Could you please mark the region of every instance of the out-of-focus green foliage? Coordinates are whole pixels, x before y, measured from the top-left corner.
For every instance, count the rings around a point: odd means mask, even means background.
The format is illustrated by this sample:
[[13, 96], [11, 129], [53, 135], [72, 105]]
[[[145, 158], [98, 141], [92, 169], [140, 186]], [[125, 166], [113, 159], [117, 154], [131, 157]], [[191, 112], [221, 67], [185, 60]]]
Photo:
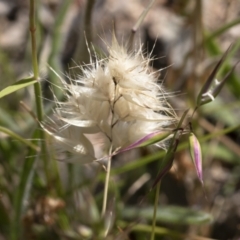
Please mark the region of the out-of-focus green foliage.
[[[56, 153], [49, 138], [43, 140], [40, 127], [31, 115], [37, 116], [36, 98], [42, 102], [44, 112], [49, 113], [53, 104], [51, 100], [52, 92], [48, 89], [51, 84], [54, 93], [58, 98], [62, 98], [60, 89], [61, 84], [54, 72], [49, 68], [48, 63], [62, 78], [66, 77], [64, 73], [73, 60], [63, 60], [65, 55], [72, 57], [79, 46], [85, 46], [85, 39], [83, 35], [77, 38], [82, 42], [75, 43], [70, 36], [73, 33], [79, 34], [85, 9], [84, 1], [73, 1], [61, 0], [52, 10], [53, 16], [48, 16], [45, 20], [53, 19], [52, 27], [46, 29], [41, 18], [43, 4], [40, 0], [36, 9], [37, 31], [37, 54], [41, 79], [42, 97], [34, 92], [32, 85], [38, 83], [34, 77], [24, 78], [31, 70], [30, 36], [26, 35], [25, 52], [20, 59], [10, 50], [0, 51], [0, 81], [1, 85], [0, 100], [0, 239], [6, 240], [29, 239], [103, 239], [105, 228], [109, 229], [107, 239], [150, 239], [154, 193], [150, 190], [159, 170], [159, 162], [165, 157], [166, 151], [147, 148], [139, 149], [113, 157], [109, 188], [108, 204], [105, 219], [100, 217], [105, 172], [100, 164], [84, 165], [63, 163], [68, 156], [67, 153], [60, 156]], [[237, 202], [239, 195], [240, 177], [239, 168], [240, 160], [239, 139], [239, 107], [240, 83], [238, 65], [229, 77], [222, 91], [214, 101], [201, 107], [191, 120], [203, 152], [203, 175], [204, 187], [199, 183], [187, 149], [188, 144], [184, 132], [180, 138], [173, 167], [163, 180], [159, 197], [160, 201], [156, 217], [155, 239], [193, 239], [201, 236], [205, 239], [218, 238], [217, 233], [221, 229], [223, 239], [239, 239], [240, 232], [228, 225], [229, 219], [239, 219], [236, 211], [227, 210]], [[196, 43], [185, 56], [184, 67], [169, 69], [170, 74], [166, 76], [166, 86], [171, 90], [182, 81], [181, 88], [176, 90], [186, 96], [174, 95], [170, 100], [176, 110], [184, 110], [195, 106], [197, 95], [210, 71], [206, 66], [199, 75], [195, 63], [203, 61], [216, 63], [225, 51], [222, 47], [221, 35], [239, 25], [239, 18], [206, 35], [207, 30], [198, 28], [202, 20], [194, 12], [194, 8], [189, 12], [187, 7], [190, 1], [180, 1], [171, 8], [179, 18], [184, 18], [186, 24], [202, 36], [202, 41]], [[226, 60], [218, 72], [217, 78], [222, 80], [226, 73], [232, 70], [239, 52], [240, 40], [234, 42]], [[89, 45], [90, 50], [94, 48], [104, 52], [94, 40]], [[20, 101], [26, 102], [31, 114], [21, 107]], [[189, 58], [192, 64], [191, 73], [185, 70]], [[88, 10], [93, 17], [99, 13], [90, 6]], [[197, 55], [195, 51], [204, 52], [204, 58], [195, 59]], [[72, 21], [66, 32], [62, 31], [67, 21]], [[41, 143], [47, 144], [46, 152], [42, 151]], [[109, 32], [113, 29], [113, 20], [109, 24]], [[134, 25], [129, 24], [127, 29], [130, 33]], [[184, 129], [188, 129], [188, 121], [182, 125]], [[75, 72], [73, 67], [70, 74], [75, 77]], [[71, 19], [71, 13], [75, 13], [76, 18]], [[91, 19], [87, 21], [88, 26], [92, 24]], [[184, 99], [184, 105], [178, 105]], [[157, 59], [163, 56], [153, 56]], [[170, 77], [174, 75], [174, 82]], [[164, 8], [168, 9], [167, 3]]]

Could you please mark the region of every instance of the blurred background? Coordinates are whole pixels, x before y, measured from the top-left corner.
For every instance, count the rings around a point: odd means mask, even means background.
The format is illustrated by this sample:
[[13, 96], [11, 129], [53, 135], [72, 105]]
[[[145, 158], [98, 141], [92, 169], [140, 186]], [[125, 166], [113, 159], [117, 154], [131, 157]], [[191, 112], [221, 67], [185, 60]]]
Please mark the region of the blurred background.
[[[67, 155], [57, 156], [53, 149], [49, 149], [47, 169], [48, 179], [44, 173], [46, 169], [41, 159], [41, 155], [33, 153], [21, 143], [0, 132], [0, 240], [15, 239], [101, 239], [104, 224], [110, 226], [107, 239], [150, 239], [154, 194], [149, 191], [158, 171], [159, 164], [165, 153], [157, 149], [146, 148], [125, 153], [113, 159], [112, 173], [109, 194], [108, 214], [104, 221], [100, 216], [104, 182], [104, 170], [96, 164], [89, 165], [71, 164], [56, 159], [66, 159]], [[203, 239], [240, 240], [240, 103], [240, 69], [239, 64], [230, 76], [220, 95], [212, 102], [200, 108], [192, 121], [194, 132], [201, 143], [203, 155], [203, 165], [204, 187], [199, 181], [189, 154], [186, 138], [182, 138], [172, 168], [163, 180], [161, 189], [159, 209], [157, 217], [157, 232], [156, 239]], [[225, 51], [232, 45], [227, 58], [216, 78], [221, 81], [239, 60], [240, 54], [240, 0], [156, 0], [140, 27], [135, 34], [135, 46], [143, 45], [144, 53], [153, 58], [151, 65], [154, 70], [162, 69], [159, 81], [172, 96], [169, 100], [179, 117], [187, 108], [194, 109], [197, 96], [207, 78]], [[52, 84], [59, 84], [59, 78], [50, 70], [49, 65], [63, 77], [68, 74], [75, 78], [81, 72], [76, 66], [89, 63], [89, 55], [86, 44], [86, 38], [90, 48], [94, 48], [99, 56], [107, 55], [107, 45], [111, 43], [113, 30], [120, 44], [126, 44], [133, 28], [142, 12], [150, 2], [146, 0], [87, 0], [37, 0], [36, 5], [36, 30], [39, 66], [42, 83], [44, 108], [46, 115], [51, 114], [52, 105], [52, 94], [48, 87]], [[31, 44], [29, 30], [29, 0], [0, 0], [0, 90], [27, 76], [32, 72], [31, 53]], [[37, 124], [27, 111], [20, 104], [21, 100], [31, 109], [35, 111], [34, 93], [32, 87], [28, 87], [0, 99], [0, 125], [11, 130], [26, 139], [31, 139]], [[54, 91], [59, 100], [63, 97], [61, 91], [53, 86]]]

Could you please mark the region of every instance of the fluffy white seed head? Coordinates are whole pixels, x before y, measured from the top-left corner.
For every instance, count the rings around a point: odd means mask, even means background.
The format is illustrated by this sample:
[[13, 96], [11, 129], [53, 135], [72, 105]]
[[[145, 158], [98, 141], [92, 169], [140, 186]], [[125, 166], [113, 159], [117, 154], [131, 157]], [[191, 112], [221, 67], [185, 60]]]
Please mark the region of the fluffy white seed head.
[[[71, 80], [71, 85], [63, 81], [66, 101], [60, 102], [56, 99], [56, 107], [52, 121], [54, 124], [54, 129], [45, 129], [49, 134], [53, 136], [58, 149], [72, 153], [71, 160], [85, 163], [101, 159], [108, 156], [110, 147], [113, 152], [125, 147], [152, 133], [162, 131], [166, 131], [176, 119], [175, 114], [167, 102], [165, 93], [162, 87], [157, 83], [158, 77], [156, 73], [151, 71], [149, 64], [150, 59], [146, 58], [142, 55], [141, 49], [137, 52], [129, 54], [124, 47], [120, 46], [115, 40], [109, 48], [109, 56], [105, 59], [97, 61], [87, 66], [82, 68], [82, 76], [76, 80]], [[158, 147], [164, 147], [164, 141], [156, 144]]]

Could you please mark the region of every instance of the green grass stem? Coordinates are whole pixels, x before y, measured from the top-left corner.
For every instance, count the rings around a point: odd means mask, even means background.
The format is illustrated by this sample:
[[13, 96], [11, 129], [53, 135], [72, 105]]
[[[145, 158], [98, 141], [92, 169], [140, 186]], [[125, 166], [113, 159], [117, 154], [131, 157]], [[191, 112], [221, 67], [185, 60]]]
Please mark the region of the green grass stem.
[[157, 211], [158, 207], [159, 197], [160, 191], [161, 181], [159, 181], [156, 187], [155, 201], [154, 206], [153, 216], [152, 223], [151, 239], [152, 240], [156, 239], [155, 238], [155, 234], [156, 220]]
[[[32, 61], [32, 65], [33, 69], [34, 77], [37, 80], [39, 80], [39, 73], [37, 55], [36, 33], [35, 16], [35, 0], [30, 0], [30, 4], [29, 19], [30, 26], [29, 26], [31, 38]], [[43, 106], [42, 101], [43, 97], [42, 96], [41, 85], [39, 81], [38, 82], [34, 84], [34, 88], [36, 105], [37, 116], [39, 121], [42, 122], [43, 120]], [[44, 164], [44, 168], [47, 182], [49, 182], [48, 163], [47, 154], [47, 150], [45, 140], [45, 135], [44, 131], [40, 130], [39, 129], [40, 133], [41, 145], [42, 156]]]
[[106, 177], [105, 182], [104, 191], [103, 200], [102, 213], [102, 217], [104, 217], [106, 212], [107, 201], [108, 189], [110, 177], [111, 167], [112, 156], [111, 158], [112, 150], [112, 144], [109, 151], [109, 156], [110, 156], [108, 160], [107, 167]]

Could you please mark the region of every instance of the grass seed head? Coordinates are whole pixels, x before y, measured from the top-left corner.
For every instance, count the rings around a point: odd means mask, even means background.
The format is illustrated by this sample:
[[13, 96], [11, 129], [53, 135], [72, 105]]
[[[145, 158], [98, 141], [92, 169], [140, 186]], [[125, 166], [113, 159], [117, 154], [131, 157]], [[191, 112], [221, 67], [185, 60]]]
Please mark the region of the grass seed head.
[[[54, 126], [54, 130], [47, 130], [48, 133], [54, 137], [58, 149], [72, 153], [72, 160], [78, 160], [84, 163], [91, 162], [95, 160], [103, 159], [109, 155], [109, 150], [111, 145], [113, 152], [126, 147], [140, 139], [155, 132], [164, 131], [176, 120], [175, 114], [167, 102], [164, 89], [157, 83], [158, 79], [157, 74], [150, 69], [149, 65], [150, 59], [144, 57], [141, 50], [129, 54], [125, 48], [119, 45], [115, 39], [109, 49], [109, 56], [102, 60], [98, 60], [86, 66], [82, 66], [82, 76], [75, 80], [71, 80], [71, 84], [63, 82], [66, 101], [60, 102], [56, 99], [56, 107], [53, 118]], [[165, 140], [154, 144], [160, 147], [164, 147]]]

